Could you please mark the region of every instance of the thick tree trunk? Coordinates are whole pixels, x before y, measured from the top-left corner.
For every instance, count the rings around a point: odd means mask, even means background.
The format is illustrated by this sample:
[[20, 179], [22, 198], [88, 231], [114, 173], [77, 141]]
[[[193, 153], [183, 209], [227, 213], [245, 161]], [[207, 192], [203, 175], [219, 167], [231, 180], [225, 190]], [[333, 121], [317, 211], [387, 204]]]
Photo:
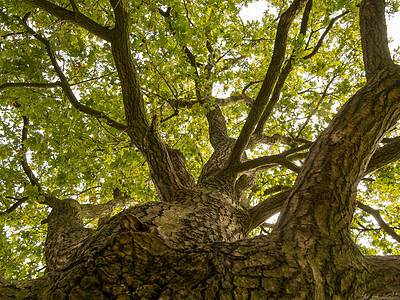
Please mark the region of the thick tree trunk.
[[[346, 103], [327, 128], [314, 143], [293, 187], [284, 193], [285, 202], [280, 197], [273, 198], [273, 212], [284, 202], [279, 220], [270, 235], [246, 240], [248, 232], [268, 214], [257, 209], [244, 211], [237, 208], [241, 197], [254, 180], [255, 169], [266, 163], [265, 157], [254, 160], [246, 164], [244, 152], [258, 123], [263, 124], [262, 116], [285, 57], [287, 35], [291, 24], [307, 1], [295, 0], [279, 21], [273, 57], [261, 90], [237, 140], [228, 137], [224, 116], [218, 108], [208, 113], [210, 140], [215, 152], [204, 167], [197, 185], [187, 170], [181, 153], [168, 147], [156, 133], [157, 116], [148, 124], [137, 72], [130, 51], [130, 17], [123, 1], [111, 0], [116, 26], [111, 30], [96, 27], [95, 34], [109, 40], [120, 79], [127, 124], [127, 133], [149, 163], [150, 172], [161, 201], [134, 207], [114, 216], [95, 231], [85, 229], [83, 225], [82, 206], [74, 200], [46, 199], [53, 210], [48, 219], [48, 235], [45, 248], [48, 272], [37, 280], [9, 283], [0, 280], [0, 294], [3, 299], [351, 299], [373, 296], [400, 295], [400, 257], [363, 257], [350, 238], [349, 229], [355, 206], [356, 187], [368, 168], [368, 164], [382, 138], [400, 119], [400, 70], [391, 60], [387, 47], [380, 47], [385, 43], [384, 28], [384, 1], [363, 0], [361, 7], [361, 23], [367, 84]], [[35, 0], [28, 0], [57, 16], [62, 10], [54, 10], [56, 5]], [[49, 42], [35, 35], [46, 46], [51, 57]], [[378, 19], [378, 27], [368, 26]], [[71, 20], [70, 14], [63, 17]]]
[[[235, 229], [240, 227], [240, 214], [222, 199], [202, 192], [193, 192], [181, 195], [188, 198], [187, 205], [176, 206], [169, 203], [151, 203], [131, 209], [112, 218], [86, 240], [68, 263], [36, 280], [0, 286], [1, 299], [81, 299], [296, 299], [354, 299], [368, 291], [374, 293], [378, 292], [378, 279], [374, 277], [375, 268], [379, 268], [379, 274], [387, 272], [385, 279], [393, 292], [400, 292], [399, 288], [390, 284], [400, 276], [400, 267], [390, 269], [389, 262], [385, 268], [373, 258], [364, 259], [349, 237], [336, 238], [305, 231], [296, 233], [295, 238], [288, 238], [278, 229], [273, 234], [252, 239], [240, 239], [242, 234]], [[206, 206], [196, 204], [200, 199]], [[398, 263], [400, 259], [394, 258], [392, 262]], [[369, 279], [373, 285], [367, 288]]]
[[[1, 287], [2, 299], [20, 299], [26, 296], [33, 299], [263, 299], [354, 299], [364, 293], [367, 275], [372, 276], [374, 269], [367, 269], [367, 263], [349, 241], [344, 241], [332, 243], [312, 240], [307, 246], [313, 243], [313, 252], [308, 252], [292, 241], [282, 240], [275, 233], [271, 236], [233, 242], [206, 243], [188, 247], [168, 246], [156, 230], [141, 232], [132, 230], [122, 231], [119, 227], [116, 232], [108, 237], [104, 236], [96, 241], [96, 246], [86, 250], [76, 261], [61, 269], [52, 272], [37, 280]], [[391, 282], [400, 275], [399, 269], [390, 271], [386, 276]], [[392, 291], [399, 292], [398, 286], [391, 286]], [[374, 287], [369, 291], [376, 291], [378, 284], [374, 282]]]
[[[395, 124], [399, 114], [400, 79], [396, 68], [391, 71], [380, 73], [349, 101], [315, 143], [284, 206], [280, 219], [271, 235], [245, 240], [250, 216], [235, 207], [229, 193], [207, 188], [213, 184], [174, 191], [168, 202], [154, 202], [132, 208], [112, 218], [93, 233], [83, 229], [80, 208], [73, 200], [57, 201], [49, 218], [49, 235], [46, 244], [46, 254], [49, 261], [47, 274], [40, 279], [12, 284], [0, 284], [0, 293], [4, 299], [22, 298], [59, 299], [175, 299], [183, 298], [202, 299], [354, 299], [365, 294], [378, 294], [383, 292], [400, 293], [400, 287], [393, 285], [393, 279], [400, 276], [400, 267], [389, 268], [400, 259], [393, 257], [392, 262], [371, 258], [365, 259], [351, 240], [348, 230], [355, 203], [355, 189], [360, 177], [364, 174], [369, 160], [383, 134]], [[388, 287], [379, 290], [379, 285]]]
[[154, 202], [132, 208], [112, 218], [93, 233], [83, 228], [80, 207], [74, 200], [54, 201], [53, 213], [49, 217], [49, 235], [46, 243], [47, 273], [39, 279], [11, 284], [0, 282], [0, 293], [4, 299], [201, 299], [352, 299], [365, 296], [400, 295], [400, 286], [396, 280], [400, 277], [399, 258], [363, 257], [350, 238], [349, 227], [354, 210], [356, 186], [367, 168], [370, 159], [380, 140], [399, 118], [400, 108], [400, 73], [397, 66], [378, 73], [357, 93], [346, 104], [314, 144], [286, 201], [273, 234], [252, 239], [245, 239], [252, 216], [236, 208], [233, 189], [217, 188], [216, 184], [227, 184], [219, 173], [226, 165], [226, 154], [219, 163], [207, 169], [210, 175], [219, 174], [215, 177], [203, 175], [204, 181], [196, 186], [171, 190], [167, 202]]

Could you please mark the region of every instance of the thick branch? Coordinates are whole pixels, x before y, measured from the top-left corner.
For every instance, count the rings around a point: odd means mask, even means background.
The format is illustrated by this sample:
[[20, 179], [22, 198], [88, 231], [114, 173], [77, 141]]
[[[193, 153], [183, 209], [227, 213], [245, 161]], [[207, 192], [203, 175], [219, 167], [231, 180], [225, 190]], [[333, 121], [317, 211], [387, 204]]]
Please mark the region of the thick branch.
[[[255, 130], [255, 133], [261, 134], [265, 125], [272, 113], [273, 109], [277, 103], [279, 99], [280, 93], [283, 87], [285, 82], [293, 67], [293, 61], [296, 55], [297, 49], [295, 49], [286, 64], [279, 76], [270, 100], [269, 101], [267, 106], [260, 119]], [[305, 36], [308, 24], [309, 17], [312, 7], [312, 0], [309, 0], [306, 5], [303, 14], [300, 32], [301, 35]]]
[[158, 116], [153, 116], [153, 121], [151, 126], [149, 126], [145, 111], [143, 97], [137, 72], [130, 49], [130, 16], [123, 0], [111, 0], [110, 2], [114, 11], [116, 22], [113, 32], [112, 51], [121, 83], [125, 113], [128, 125], [128, 134], [137, 146], [145, 156], [149, 165], [151, 175], [161, 200], [169, 201], [176, 190], [188, 185], [192, 182], [190, 175], [182, 162], [181, 156], [177, 154], [178, 150], [171, 149], [164, 143], [160, 139], [156, 131]]
[[215, 150], [221, 143], [222, 143], [226, 144], [229, 138], [227, 130], [225, 117], [223, 115], [219, 107], [215, 106], [212, 110], [207, 113], [207, 118], [209, 125], [209, 137], [211, 144]]
[[400, 137], [396, 137], [396, 138], [390, 141], [390, 142], [376, 150], [369, 163], [365, 173], [366, 174], [370, 173], [390, 163], [397, 161], [400, 157]]
[[367, 264], [368, 271], [368, 278], [366, 278], [367, 283], [365, 295], [372, 295], [376, 297], [370, 299], [398, 299], [400, 295], [400, 256], [365, 256]]
[[130, 17], [125, 6], [125, 1], [119, 0], [111, 0], [110, 2], [115, 14], [115, 27], [113, 30], [111, 43], [112, 51], [119, 77], [121, 81], [121, 86], [126, 119], [128, 124], [128, 133], [135, 142], [139, 148], [143, 149], [143, 139], [149, 129], [149, 126], [145, 111], [143, 97], [136, 68], [131, 53], [129, 36], [130, 32]]
[[236, 180], [235, 185], [235, 194], [237, 203], [243, 208], [250, 208], [249, 198], [247, 197], [246, 196], [246, 191], [251, 188], [255, 186], [256, 181], [257, 177], [257, 173], [255, 170], [254, 172], [250, 172], [247, 174], [243, 174]]
[[154, 114], [151, 126], [149, 124], [146, 115], [143, 97], [136, 68], [131, 54], [130, 43], [130, 16], [124, 0], [110, 0], [114, 13], [116, 22], [113, 31], [113, 37], [111, 42], [112, 52], [121, 83], [122, 93], [126, 119], [128, 124], [128, 134], [135, 144], [140, 150], [147, 160], [152, 178], [161, 200], [167, 201], [171, 199], [176, 190], [189, 185], [193, 182], [191, 177], [185, 166], [179, 151], [168, 147], [164, 142], [162, 142], [156, 131], [158, 123], [158, 116]]
[[[400, 157], [400, 137], [398, 137], [393, 139], [383, 147], [377, 149], [371, 159], [366, 170], [365, 174], [368, 174], [390, 163], [397, 161]], [[249, 222], [253, 225], [245, 225], [252, 227], [250, 230], [254, 229], [256, 227], [261, 223], [274, 214], [280, 211], [280, 209], [286, 199], [287, 198], [281, 197], [273, 198], [273, 205], [269, 205], [270, 198], [265, 199], [265, 200], [248, 211], [249, 217]], [[359, 207], [371, 214], [374, 213], [381, 221], [377, 220], [379, 225], [386, 230], [387, 227], [389, 231], [386, 231], [390, 234], [394, 233], [393, 239], [400, 241], [398, 239], [399, 236], [384, 222], [382, 224], [379, 222], [383, 221], [378, 212], [372, 209], [373, 210], [364, 209], [360, 206], [364, 205], [361, 203]], [[252, 218], [256, 218], [257, 222], [253, 222]]]
[[[400, 157], [400, 137], [397, 137], [390, 142], [386, 145], [376, 150], [370, 161], [365, 174], [370, 173], [392, 162], [397, 161]], [[269, 205], [270, 198], [265, 199], [265, 200], [248, 211], [249, 217], [249, 222], [253, 225], [245, 225], [248, 226], [255, 226], [248, 230], [251, 230], [258, 226], [254, 224], [259, 224], [274, 214], [280, 211], [280, 209], [286, 199], [287, 198], [282, 197], [278, 198], [273, 198], [273, 205]], [[259, 221], [255, 222], [251, 219], [255, 218]], [[362, 208], [360, 205], [364, 205], [361, 202], [358, 207]], [[380, 224], [383, 229], [384, 224]], [[397, 237], [399, 236], [394, 232]], [[389, 231], [391, 229], [389, 226]], [[370, 213], [369, 211], [365, 210], [366, 211]], [[265, 215], [263, 218], [263, 214]]]
[[265, 125], [271, 115], [274, 108], [278, 102], [279, 101], [280, 93], [290, 72], [293, 68], [293, 57], [291, 57], [287, 62], [284, 67], [280, 74], [276, 84], [272, 95], [259, 121], [255, 130], [254, 134], [262, 134]]
[[[315, 231], [318, 226], [324, 236], [328, 231], [331, 235], [338, 234], [347, 234], [352, 218], [357, 186], [365, 172], [368, 162], [381, 140], [388, 131], [393, 128], [400, 117], [400, 84], [399, 68], [395, 66], [378, 74], [353, 96], [348, 100], [325, 130], [314, 143], [302, 167], [293, 189], [295, 189], [282, 209], [276, 228], [290, 234], [298, 230], [305, 230], [304, 228]], [[308, 218], [314, 218], [320, 222], [312, 229]], [[296, 214], [299, 210], [302, 214]]]
[[131, 204], [135, 202], [134, 200], [128, 197], [124, 197], [122, 196], [109, 201], [107, 203], [101, 204], [81, 204], [82, 212], [82, 218], [85, 219], [89, 219], [102, 218], [110, 215], [116, 208], [123, 207], [129, 204]]
[[253, 106], [249, 113], [248, 117], [235, 144], [234, 148], [230, 156], [230, 163], [227, 165], [238, 163], [244, 151], [257, 124], [261, 117], [273, 88], [280, 72], [280, 70], [284, 60], [286, 50], [287, 38], [290, 27], [293, 21], [304, 5], [306, 4], [307, 0], [295, 0], [289, 8], [282, 14], [278, 24], [273, 53], [270, 64], [268, 68], [267, 73], [261, 88], [256, 98]]
[[44, 0], [22, 0], [22, 1], [49, 13], [54, 16], [58, 18], [72, 23], [78, 25], [104, 40], [111, 41], [111, 31], [107, 28], [102, 26], [78, 11], [74, 10], [73, 12], [56, 5], [48, 1]]
[[361, 2], [359, 14], [360, 14], [360, 22], [361, 42], [362, 46], [365, 71], [367, 80], [369, 80], [380, 71], [394, 64], [391, 58], [388, 44], [386, 23], [385, 16], [385, 0], [365, 0]]
[[[278, 79], [271, 97], [265, 110], [255, 130], [255, 133], [262, 133], [265, 125], [272, 113], [273, 109], [278, 102], [280, 95], [282, 89], [286, 80], [293, 68], [293, 62], [296, 57], [296, 50], [295, 50], [285, 65], [285, 66], [281, 72]], [[305, 60], [312, 58], [318, 51], [322, 45], [325, 38], [333, 26], [336, 21], [348, 13], [349, 12], [345, 12], [331, 20], [328, 26], [322, 35], [317, 44], [311, 53], [302, 59]], [[300, 33], [305, 35], [306, 31], [306, 27], [308, 20], [308, 16], [311, 9], [312, 1], [309, 1], [306, 6], [302, 21], [301, 29]]]
[[244, 221], [244, 225], [246, 229], [245, 232], [248, 233], [262, 223], [267, 219], [271, 217], [275, 214], [279, 212], [283, 204], [289, 195], [292, 189], [287, 189], [279, 193], [269, 197], [247, 211], [247, 217]]

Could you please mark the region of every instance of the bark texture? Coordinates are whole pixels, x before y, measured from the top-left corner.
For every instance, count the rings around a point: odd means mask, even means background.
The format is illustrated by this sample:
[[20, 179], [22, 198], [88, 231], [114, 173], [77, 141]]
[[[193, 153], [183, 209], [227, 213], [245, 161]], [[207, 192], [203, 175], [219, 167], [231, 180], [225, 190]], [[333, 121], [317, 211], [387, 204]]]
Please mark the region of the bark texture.
[[[106, 119], [109, 125], [127, 133], [133, 144], [145, 157], [160, 201], [134, 206], [103, 222], [96, 231], [83, 227], [83, 220], [93, 215], [108, 217], [111, 209], [125, 202], [125, 198], [116, 191], [113, 202], [94, 208], [71, 199], [58, 199], [48, 196], [45, 202], [53, 209], [47, 220], [48, 232], [45, 249], [47, 273], [35, 280], [10, 283], [0, 280], [1, 299], [348, 299], [400, 297], [400, 257], [364, 257], [350, 238], [349, 227], [355, 210], [357, 185], [364, 175], [399, 158], [398, 138], [378, 149], [379, 143], [400, 118], [400, 67], [394, 64], [390, 57], [385, 29], [383, 0], [363, 0], [360, 9], [360, 24], [367, 84], [347, 101], [323, 133], [313, 143], [297, 139], [262, 136], [263, 127], [279, 97], [279, 93], [291, 69], [292, 58], [284, 65], [288, 33], [292, 23], [304, 8], [301, 32], [305, 33], [313, 1], [295, 0], [280, 17], [271, 61], [260, 91], [236, 140], [228, 135], [225, 118], [217, 104], [207, 114], [210, 140], [215, 152], [204, 166], [197, 182], [186, 168], [184, 154], [166, 144], [157, 132], [158, 116], [154, 115], [151, 121], [147, 117], [138, 73], [131, 53], [130, 32], [131, 21], [125, 0], [110, 0], [116, 23], [112, 29], [102, 27], [79, 12], [77, 5], [72, 1], [74, 10], [70, 11], [44, 0], [23, 0], [61, 19], [77, 24], [110, 43], [120, 82], [127, 125], [117, 123], [101, 113], [79, 105], [54, 57], [49, 41], [35, 32], [25, 23], [25, 29], [45, 46], [68, 99], [82, 112]], [[252, 208], [246, 208], [243, 201], [248, 190], [253, 187], [258, 170], [279, 164], [299, 174], [295, 184]], [[244, 151], [254, 144], [279, 140], [295, 146], [281, 154], [249, 160]], [[281, 215], [271, 235], [249, 239], [248, 233], [270, 216], [280, 211]], [[210, 95], [212, 86], [201, 87], [199, 79], [195, 82], [197, 101], [202, 104]], [[197, 75], [200, 67], [188, 46], [180, 45]], [[295, 165], [291, 160], [307, 156], [302, 166]], [[173, 25], [169, 9], [159, 11]], [[28, 177], [38, 186], [30, 169], [26, 166]], [[208, 43], [209, 61], [213, 59], [213, 49]], [[208, 65], [206, 75], [210, 75], [213, 66]]]

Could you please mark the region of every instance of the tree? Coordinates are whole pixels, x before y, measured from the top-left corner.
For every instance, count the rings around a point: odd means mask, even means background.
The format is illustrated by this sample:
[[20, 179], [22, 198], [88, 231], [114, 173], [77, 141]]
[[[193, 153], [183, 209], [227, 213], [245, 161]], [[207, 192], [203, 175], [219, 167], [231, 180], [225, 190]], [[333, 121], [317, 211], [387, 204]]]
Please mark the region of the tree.
[[[400, 294], [400, 258], [396, 256], [375, 256], [378, 250], [387, 254], [399, 252], [394, 183], [399, 173], [395, 162], [400, 156], [396, 125], [400, 117], [400, 71], [389, 51], [386, 29], [385, 0], [341, 1], [295, 0], [291, 3], [270, 0], [263, 21], [242, 22], [239, 13], [244, 1], [145, 1], [111, 0], [81, 1], [15, 0], [1, 2], [1, 77], [2, 137], [1, 141], [2, 256], [4, 263], [0, 285], [1, 299], [249, 299], [352, 299], [366, 297], [395, 297]], [[265, 221], [279, 212], [279, 217], [271, 230]], [[360, 235], [368, 237], [373, 244], [354, 244]], [[388, 14], [396, 10], [398, 2], [386, 1]], [[372, 204], [387, 210], [384, 217]], [[373, 216], [380, 227], [376, 227], [369, 216]]]

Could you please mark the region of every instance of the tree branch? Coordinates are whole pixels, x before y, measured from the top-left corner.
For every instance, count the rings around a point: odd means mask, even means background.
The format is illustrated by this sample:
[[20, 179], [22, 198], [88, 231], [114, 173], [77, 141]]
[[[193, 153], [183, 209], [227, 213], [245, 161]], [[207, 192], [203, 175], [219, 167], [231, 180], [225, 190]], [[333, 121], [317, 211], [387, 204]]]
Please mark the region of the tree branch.
[[225, 117], [223, 115], [219, 107], [215, 106], [212, 110], [207, 113], [206, 115], [209, 125], [209, 137], [211, 144], [215, 150], [222, 142], [222, 144], [226, 144], [229, 138], [227, 130]]
[[[255, 129], [255, 133], [262, 133], [265, 125], [272, 113], [273, 109], [279, 100], [280, 94], [286, 80], [293, 68], [293, 63], [297, 54], [295, 49], [291, 56], [288, 60], [280, 74], [274, 89], [273, 93], [263, 114]], [[306, 60], [312, 58], [318, 51], [320, 47], [321, 47], [326, 36], [333, 26], [336, 21], [348, 13], [349, 12], [345, 12], [331, 20], [328, 26], [322, 35], [313, 51], [308, 55], [301, 59]], [[303, 16], [300, 33], [304, 35], [306, 34], [307, 25], [310, 11], [311, 11], [312, 1], [309, 1], [306, 6]]]
[[242, 95], [232, 95], [226, 98], [215, 98], [215, 104], [219, 105], [220, 106], [226, 106], [234, 104], [241, 101], [244, 101], [247, 105], [252, 106], [254, 101], [254, 99], [244, 94], [240, 94]]
[[143, 139], [149, 129], [149, 126], [145, 111], [143, 97], [136, 68], [131, 53], [129, 36], [130, 22], [130, 17], [125, 6], [125, 1], [121, 0], [109, 0], [114, 11], [115, 19], [115, 26], [112, 32], [112, 41], [111, 39], [112, 52], [120, 79], [124, 106], [126, 118], [128, 125], [128, 133], [133, 140], [140, 145], [137, 146], [143, 149]]
[[390, 141], [390, 142], [383, 146], [377, 149], [368, 164], [365, 174], [368, 174], [388, 164], [396, 161], [400, 159], [400, 137], [396, 137], [396, 138]]
[[[215, 104], [221, 107], [221, 106], [225, 106], [232, 105], [239, 102], [244, 101], [247, 105], [252, 106], [254, 99], [244, 94], [240, 94], [242, 95], [232, 95], [226, 98], [214, 98]], [[200, 101], [199, 100], [193, 101], [188, 101], [176, 99], [172, 99], [168, 100], [168, 102], [173, 108], [177, 109], [182, 108], [186, 108], [190, 109], [191, 108], [195, 105], [200, 103]]]
[[312, 116], [317, 112], [319, 107], [322, 103], [325, 98], [326, 98], [328, 91], [329, 87], [330, 87], [334, 80], [338, 75], [333, 75], [325, 87], [319, 100], [318, 101], [316, 106], [312, 112], [307, 116], [306, 120], [298, 132], [297, 136], [301, 136], [302, 133], [305, 128], [308, 124]]
[[[365, 173], [366, 174], [370, 173], [392, 162], [397, 161], [400, 157], [400, 137], [397, 137], [389, 142], [388, 144], [380, 148], [378, 148], [372, 157]], [[283, 205], [286, 198], [273, 198], [273, 204], [270, 209], [269, 203], [270, 199], [269, 197], [259, 204], [248, 210], [249, 220], [252, 218], [253, 214], [257, 215], [257, 222], [251, 224], [254, 224], [245, 226], [256, 226], [250, 229], [250, 231], [259, 225], [253, 225], [258, 222], [262, 222], [274, 214], [280, 211], [280, 206], [278, 205]], [[279, 186], [277, 190], [272, 187], [272, 192], [277, 192], [280, 188]], [[262, 220], [262, 213], [265, 214], [265, 218]], [[375, 213], [371, 207], [370, 211]], [[364, 205], [362, 203], [358, 206], [362, 209], [360, 205]], [[382, 226], [380, 227], [385, 228], [381, 224], [377, 223]], [[252, 220], [247, 222], [253, 222]], [[391, 229], [389, 226], [389, 231]], [[393, 232], [397, 235], [398, 237], [397, 233]], [[291, 158], [290, 156], [287, 158]], [[369, 211], [365, 210], [369, 213]]]
[[79, 12], [79, 9], [75, 1], [76, 0], [70, 0], [70, 3], [72, 7], [74, 12]]
[[175, 98], [176, 100], [177, 96], [177, 94], [176, 90], [174, 90], [173, 86], [170, 85], [167, 80], [164, 76], [158, 69], [154, 62], [150, 52], [146, 41], [144, 41], [144, 43], [146, 50], [148, 56], [150, 60], [150, 62], [154, 69], [159, 75], [167, 86], [170, 91]]
[[253, 81], [248, 83], [242, 90], [242, 94], [246, 94], [245, 93], [249, 87], [250, 88], [252, 86], [263, 82], [263, 80], [259, 80], [257, 81]]
[[130, 16], [124, 0], [109, 0], [114, 11], [115, 19], [115, 27], [113, 31], [111, 43], [112, 52], [120, 79], [126, 119], [128, 124], [128, 134], [132, 140], [146, 158], [152, 178], [161, 201], [169, 201], [173, 196], [176, 190], [189, 186], [193, 183], [193, 179], [185, 166], [183, 155], [177, 150], [169, 148], [164, 142], [162, 142], [156, 131], [158, 123], [158, 116], [154, 114], [151, 126], [147, 119], [144, 104], [143, 96], [140, 85], [137, 71], [131, 54], [130, 43]]
[[[201, 102], [204, 101], [204, 97], [201, 93], [200, 84], [198, 78], [199, 80], [199, 73], [198, 68], [201, 64], [197, 62], [195, 55], [192, 52], [187, 45], [179, 45], [183, 48], [182, 49], [185, 54], [190, 65], [193, 69], [196, 76], [194, 81], [195, 85], [195, 91], [197, 99]], [[174, 35], [176, 35], [176, 32], [172, 24], [171, 7], [168, 7], [166, 11], [159, 9], [159, 13], [167, 20], [169, 27], [170, 32]], [[209, 63], [208, 66], [208, 72], [210, 72], [212, 67]], [[206, 44], [207, 48], [211, 48], [211, 44]]]
[[359, 13], [360, 17], [360, 22], [361, 42], [362, 46], [365, 71], [367, 80], [371, 80], [373, 76], [387, 67], [394, 65], [394, 63], [391, 58], [388, 45], [386, 21], [385, 18], [385, 0], [362, 0]]
[[22, 1], [40, 9], [58, 18], [80, 26], [100, 38], [110, 42], [112, 34], [111, 30], [107, 28], [102, 26], [78, 11], [79, 10], [70, 11], [45, 0], [22, 0]]
[[88, 219], [103, 218], [108, 216], [117, 208], [126, 206], [126, 205], [134, 203], [137, 204], [134, 199], [127, 197], [122, 194], [118, 194], [111, 200], [106, 203], [102, 204], [81, 204], [82, 212], [82, 219]]
[[[44, 203], [50, 206], [50, 207], [54, 207], [59, 200], [57, 198], [53, 197], [50, 195], [45, 193], [40, 184], [38, 179], [37, 178], [34, 174], [28, 163], [28, 161], [26, 155], [26, 151], [25, 142], [27, 139], [28, 130], [29, 122], [29, 118], [25, 116], [23, 116], [23, 125], [21, 139], [21, 145], [22, 159], [20, 160], [22, 167], [30, 182], [32, 186], [34, 186], [38, 188], [38, 192], [42, 195], [44, 196]], [[17, 103], [16, 106], [20, 108], [20, 104]]]
[[[272, 187], [264, 190], [263, 193], [264, 197], [265, 196], [277, 193], [291, 188], [291, 186], [281, 185], [276, 185]], [[261, 189], [261, 188], [257, 186], [253, 186], [255, 187], [251, 188], [251, 194], [248, 198], [252, 198], [256, 192], [260, 191]]]
[[250, 208], [249, 197], [246, 197], [246, 191], [255, 185], [257, 177], [257, 172], [250, 172], [247, 174], [243, 174], [236, 180], [235, 185], [235, 193], [237, 204], [241, 207], [246, 209]]
[[60, 84], [70, 103], [74, 107], [79, 111], [91, 116], [98, 118], [104, 119], [109, 126], [113, 127], [118, 130], [123, 131], [127, 129], [126, 125], [119, 123], [110, 118], [102, 112], [95, 110], [80, 103], [75, 96], [69, 84], [67, 79], [59, 66], [49, 41], [45, 38], [36, 32], [27, 24], [26, 20], [26, 16], [21, 22], [23, 26], [27, 29], [27, 31], [45, 46], [47, 53], [56, 72], [61, 81]]
[[255, 228], [265, 221], [267, 219], [271, 217], [275, 214], [279, 212], [283, 204], [291, 192], [291, 187], [279, 193], [269, 197], [247, 211], [247, 215], [243, 223], [245, 228], [245, 232], [249, 233]]
[[[237, 57], [225, 59], [223, 60], [224, 64], [224, 65], [221, 69], [221, 71], [224, 71], [229, 69], [234, 66], [240, 61], [247, 57], [244, 55], [242, 55]], [[218, 63], [218, 60], [217, 61]]]
[[[268, 102], [268, 104], [265, 109], [259, 121], [255, 130], [255, 133], [261, 134], [263, 131], [265, 125], [272, 113], [274, 107], [278, 103], [281, 91], [288, 76], [293, 68], [293, 63], [296, 53], [298, 49], [294, 49], [292, 54], [285, 65], [282, 71], [280, 72], [279, 77], [273, 91], [271, 98]], [[309, 17], [312, 7], [312, 0], [309, 0], [306, 5], [303, 14], [300, 31], [300, 35], [305, 36], [307, 30]]]
[[297, 146], [301, 144], [310, 144], [313, 143], [309, 141], [301, 138], [297, 138], [287, 137], [279, 134], [275, 134], [271, 136], [268, 136], [261, 134], [254, 133], [252, 136], [248, 146], [250, 148], [256, 145], [261, 144], [274, 145], [280, 143], [293, 147]]
[[312, 58], [318, 51], [322, 45], [325, 38], [332, 28], [335, 22], [341, 18], [349, 13], [350, 13], [350, 11], [346, 11], [341, 14], [333, 18], [332, 18], [330, 22], [318, 41], [311, 53], [303, 57], [304, 61], [305, 60]]
[[36, 186], [41, 193], [42, 189], [37, 178], [34, 174], [29, 165], [27, 160], [26, 153], [25, 141], [27, 140], [27, 135], [28, 131], [29, 121], [28, 117], [24, 116], [23, 117], [23, 125], [21, 143], [21, 148], [22, 156], [21, 163], [22, 167], [30, 182], [32, 186]]
[[239, 163], [242, 155], [246, 148], [252, 134], [253, 134], [255, 127], [259, 121], [266, 106], [270, 95], [280, 72], [281, 67], [283, 63], [285, 55], [287, 42], [287, 38], [290, 27], [294, 19], [308, 0], [295, 0], [288, 9], [281, 16], [278, 24], [273, 53], [269, 67], [261, 88], [254, 102], [254, 104], [241, 131], [232, 151], [227, 166]]
[[28, 197], [24, 197], [16, 200], [18, 201], [16, 202], [9, 208], [2, 212], [0, 212], [0, 216], [2, 216], [10, 213], [14, 211], [15, 210], [29, 199]]
[[390, 227], [382, 218], [380, 214], [379, 210], [374, 209], [371, 207], [358, 201], [357, 204], [358, 207], [369, 214], [374, 217], [380, 227], [386, 232], [394, 239], [398, 242], [400, 242], [400, 237], [395, 231], [395, 230]]
[[57, 81], [58, 82], [50, 83], [30, 83], [26, 82], [16, 83], [5, 83], [0, 85], [0, 91], [3, 90], [11, 88], [44, 88], [42, 89], [50, 88], [61, 87], [61, 82]]
[[376, 296], [370, 299], [398, 299], [400, 294], [400, 255], [392, 256], [371, 256], [367, 255], [369, 256], [365, 256], [366, 261], [368, 270], [368, 276], [366, 279], [367, 284], [365, 294]]
[[290, 163], [287, 157], [294, 154], [307, 149], [311, 147], [311, 144], [307, 144], [296, 148], [290, 149], [279, 154], [268, 156], [261, 157], [243, 162], [234, 166], [230, 166], [226, 168], [227, 173], [228, 172], [238, 173], [251, 170], [262, 167], [269, 164], [279, 164], [288, 168], [292, 170], [297, 173], [300, 171], [300, 167]]

